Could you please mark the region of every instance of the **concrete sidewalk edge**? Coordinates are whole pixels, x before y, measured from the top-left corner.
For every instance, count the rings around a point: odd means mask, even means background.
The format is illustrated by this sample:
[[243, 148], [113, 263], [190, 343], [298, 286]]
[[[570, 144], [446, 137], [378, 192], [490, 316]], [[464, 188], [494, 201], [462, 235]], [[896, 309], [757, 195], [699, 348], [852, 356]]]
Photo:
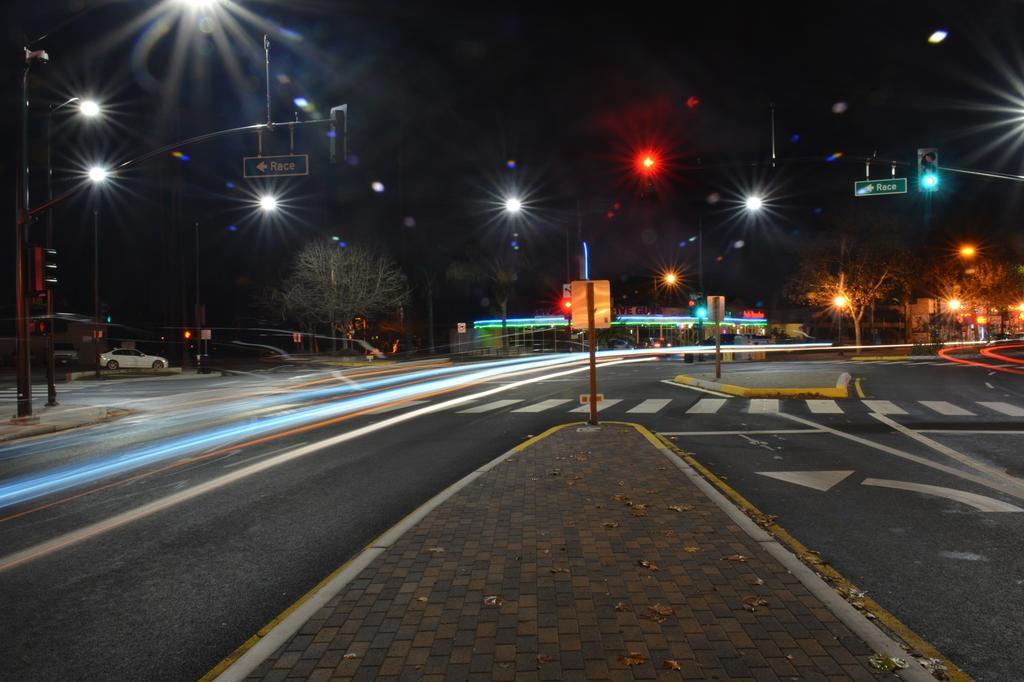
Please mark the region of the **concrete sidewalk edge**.
[[540, 434], [528, 439], [470, 473], [425, 502], [364, 547], [360, 552], [333, 572], [274, 619], [203, 676], [200, 681], [230, 682], [243, 680], [278, 648], [296, 634], [306, 622], [375, 559], [432, 511], [482, 475], [505, 460], [533, 444], [567, 428], [584, 425], [584, 422], [573, 422], [552, 427]]
[[[740, 494], [698, 462], [695, 458], [664, 438], [651, 433], [641, 426], [634, 425], [721, 509], [759, 544], [782, 564], [842, 622], [876, 651], [891, 657], [906, 657], [908, 653], [900, 643], [863, 614], [868, 613], [911, 649], [930, 659], [937, 659], [945, 668], [945, 679], [963, 681], [973, 679], [934, 647], [871, 598], [863, 595], [858, 599], [863, 605], [863, 613], [851, 604], [842, 594], [860, 593], [852, 583], [833, 568], [824, 563], [811, 551]], [[915, 658], [911, 655], [908, 668], [897, 672], [906, 679], [925, 680], [937, 679], [921, 665], [914, 666]]]
[[673, 379], [678, 383], [737, 396], [751, 398], [804, 398], [809, 397], [832, 398], [847, 398], [849, 394], [849, 385], [852, 379], [850, 373], [844, 372], [839, 377], [834, 387], [767, 388], [742, 386], [700, 379], [686, 375], [678, 375]]
[[4, 442], [59, 432], [106, 422], [130, 414], [129, 410], [115, 407], [99, 406], [86, 406], [81, 408], [72, 408], [76, 410], [80, 409], [89, 412], [74, 420], [68, 419], [56, 419], [52, 421], [42, 419], [32, 422], [20, 423], [13, 419], [6, 423], [14, 426], [16, 430], [0, 433], [0, 442]]

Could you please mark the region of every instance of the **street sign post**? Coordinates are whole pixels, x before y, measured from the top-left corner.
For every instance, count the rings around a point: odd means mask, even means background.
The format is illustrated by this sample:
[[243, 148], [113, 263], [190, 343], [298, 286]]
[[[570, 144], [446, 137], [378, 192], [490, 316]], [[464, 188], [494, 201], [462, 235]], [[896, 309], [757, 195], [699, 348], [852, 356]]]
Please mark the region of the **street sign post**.
[[304, 154], [299, 155], [271, 156], [243, 157], [243, 174], [245, 178], [304, 176], [309, 174], [308, 155]]
[[[589, 424], [597, 425], [597, 407], [598, 399], [596, 375], [596, 328], [611, 328], [611, 305], [610, 282], [606, 280], [579, 280], [571, 282], [572, 302], [572, 327], [581, 328], [583, 319], [585, 319], [588, 332], [589, 360]], [[586, 319], [582, 318], [585, 310]]]
[[725, 296], [708, 296], [707, 301], [708, 313], [715, 326], [715, 374], [716, 380], [721, 378], [721, 323], [723, 322], [725, 314]]
[[882, 180], [875, 180], [855, 181], [854, 194], [857, 197], [902, 194], [907, 193], [907, 178], [890, 178]]

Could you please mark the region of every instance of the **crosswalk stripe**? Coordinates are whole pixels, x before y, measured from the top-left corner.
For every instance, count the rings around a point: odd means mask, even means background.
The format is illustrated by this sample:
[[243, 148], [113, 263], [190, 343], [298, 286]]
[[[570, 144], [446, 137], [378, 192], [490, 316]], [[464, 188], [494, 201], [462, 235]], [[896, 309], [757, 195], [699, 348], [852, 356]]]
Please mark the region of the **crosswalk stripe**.
[[917, 401], [922, 405], [936, 412], [945, 416], [973, 416], [975, 414], [946, 401]]
[[907, 412], [890, 401], [884, 400], [862, 400], [861, 402], [873, 412], [884, 415], [906, 415]]
[[647, 399], [636, 406], [627, 411], [627, 413], [650, 414], [657, 413], [670, 403], [672, 399]]
[[726, 403], [727, 399], [721, 398], [711, 398], [707, 399], [700, 399], [685, 412], [688, 414], [712, 414], [717, 413], [720, 408]]
[[748, 411], [753, 414], [770, 413], [775, 413], [779, 411], [779, 399], [751, 399]]
[[835, 400], [813, 400], [809, 399], [805, 401], [810, 411], [816, 414], [841, 414], [844, 412]]
[[978, 404], [995, 411], [1002, 413], [1006, 415], [1015, 417], [1024, 416], [1024, 408], [1004, 402], [990, 402], [978, 401]]
[[385, 406], [371, 410], [368, 414], [383, 414], [403, 409], [428, 402], [425, 400], [413, 400], [398, 404]]
[[[606, 399], [597, 403], [597, 411], [599, 412], [620, 402], [621, 402], [621, 399]], [[569, 411], [572, 413], [588, 413], [590, 409], [590, 405], [585, 404]]]
[[505, 399], [479, 405], [463, 410], [459, 411], [459, 413], [483, 413], [503, 408], [523, 401], [520, 399]]
[[536, 403], [512, 410], [512, 412], [521, 413], [536, 413], [558, 406], [571, 401], [571, 399], [548, 399]]

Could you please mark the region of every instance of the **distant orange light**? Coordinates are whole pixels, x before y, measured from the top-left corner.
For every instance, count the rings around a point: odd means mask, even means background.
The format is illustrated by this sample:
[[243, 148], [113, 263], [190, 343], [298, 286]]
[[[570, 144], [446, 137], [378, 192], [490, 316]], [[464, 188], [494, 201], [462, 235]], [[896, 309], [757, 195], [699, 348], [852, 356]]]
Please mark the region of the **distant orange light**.
[[966, 258], [970, 258], [976, 255], [976, 251], [975, 247], [968, 245], [963, 245], [959, 251], [960, 255]]
[[989, 322], [987, 316], [981, 315], [976, 316], [976, 321], [978, 325], [985, 325]]
[[189, 330], [185, 330], [184, 333], [184, 338], [187, 340], [191, 338], [193, 333]]
[[678, 277], [675, 273], [669, 272], [664, 275], [664, 282], [669, 285], [673, 285], [678, 281]]
[[961, 305], [961, 301], [957, 299], [952, 299], [947, 301], [946, 305], [949, 310], [954, 311], [960, 309]]
[[838, 295], [834, 298], [833, 302], [836, 307], [842, 308], [846, 306], [849, 302], [849, 300], [846, 296], [842, 295]]

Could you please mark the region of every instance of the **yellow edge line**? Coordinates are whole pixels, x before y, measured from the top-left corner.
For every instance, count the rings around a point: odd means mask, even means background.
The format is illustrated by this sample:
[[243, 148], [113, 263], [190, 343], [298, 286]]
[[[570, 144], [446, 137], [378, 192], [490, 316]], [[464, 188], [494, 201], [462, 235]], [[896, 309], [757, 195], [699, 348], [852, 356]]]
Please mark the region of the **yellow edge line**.
[[852, 356], [848, 359], [856, 361], [896, 361], [913, 359], [909, 356]]
[[[279, 614], [200, 678], [200, 682], [209, 682], [215, 679], [292, 613], [330, 582], [368, 549], [372, 547], [395, 527], [401, 524], [408, 517], [418, 512], [420, 508], [429, 503], [433, 496], [387, 530], [377, 536], [350, 559], [336, 569]], [[572, 422], [552, 427], [512, 448], [509, 452], [519, 452], [563, 429], [584, 424], [584, 422]]]
[[[787, 531], [760, 510], [752, 503], [695, 459], [691, 454], [682, 450], [665, 438], [651, 433], [639, 425], [634, 425], [650, 441], [660, 447], [667, 447], [714, 485], [757, 524], [769, 532], [778, 540], [784, 544], [804, 563], [815, 572], [819, 573], [836, 592], [845, 599], [844, 591], [859, 590], [853, 583], [840, 574], [837, 570], [821, 561], [816, 553], [808, 549]], [[946, 668], [947, 679], [957, 682], [969, 682], [973, 679], [937, 649], [871, 598], [866, 596], [859, 600], [865, 605], [862, 610], [873, 615], [875, 619], [900, 638], [910, 647], [927, 657], [940, 660]]]
[[863, 399], [867, 397], [863, 389], [861, 384], [862, 380], [861, 378], [857, 378], [854, 383], [856, 392], [859, 398]]
[[[849, 394], [847, 387], [817, 387], [795, 388], [754, 388], [715, 382], [714, 390], [741, 397], [754, 398], [795, 397], [813, 396], [827, 398], [847, 398]], [[679, 383], [701, 387], [701, 383], [686, 375], [678, 375], [673, 379]]]

